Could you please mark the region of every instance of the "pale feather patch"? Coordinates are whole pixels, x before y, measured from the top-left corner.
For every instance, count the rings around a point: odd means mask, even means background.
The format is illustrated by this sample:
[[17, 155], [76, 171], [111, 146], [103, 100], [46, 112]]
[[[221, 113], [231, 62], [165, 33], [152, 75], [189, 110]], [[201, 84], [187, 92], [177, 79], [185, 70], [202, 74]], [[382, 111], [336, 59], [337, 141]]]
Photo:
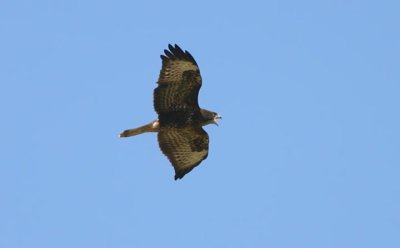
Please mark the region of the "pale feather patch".
[[152, 123], [152, 128], [158, 128], [159, 126], [159, 120], [157, 120]]

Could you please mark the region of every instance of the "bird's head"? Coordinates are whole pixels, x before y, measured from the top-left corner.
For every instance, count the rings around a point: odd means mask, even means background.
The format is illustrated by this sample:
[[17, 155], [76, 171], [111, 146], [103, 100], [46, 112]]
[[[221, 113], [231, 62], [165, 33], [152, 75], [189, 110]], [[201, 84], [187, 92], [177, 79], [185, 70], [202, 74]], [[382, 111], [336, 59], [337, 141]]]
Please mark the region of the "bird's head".
[[210, 110], [201, 109], [201, 113], [205, 121], [204, 122], [203, 126], [206, 125], [210, 124], [214, 124], [218, 126], [217, 120], [223, 118], [220, 115], [215, 112], [209, 111]]

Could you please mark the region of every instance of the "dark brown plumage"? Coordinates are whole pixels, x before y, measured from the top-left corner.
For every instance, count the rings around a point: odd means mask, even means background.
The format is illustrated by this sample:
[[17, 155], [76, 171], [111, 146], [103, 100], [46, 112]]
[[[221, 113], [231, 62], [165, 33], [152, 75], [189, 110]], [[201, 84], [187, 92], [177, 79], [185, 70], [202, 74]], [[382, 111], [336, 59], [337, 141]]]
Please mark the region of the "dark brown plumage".
[[188, 51], [184, 51], [177, 45], [168, 45], [169, 50], [164, 50], [165, 55], [161, 55], [162, 65], [158, 81], [158, 86], [154, 91], [154, 108], [158, 115], [158, 119], [148, 124], [138, 128], [126, 130], [120, 134], [120, 137], [127, 137], [140, 134], [146, 132], [158, 132], [158, 140], [160, 148], [170, 161], [175, 169], [175, 180], [180, 179], [207, 158], [209, 147], [209, 138], [202, 126], [210, 124], [217, 124], [216, 119], [221, 118], [217, 113], [200, 108], [198, 102], [198, 95], [202, 84], [202, 80], [198, 65], [192, 56]]

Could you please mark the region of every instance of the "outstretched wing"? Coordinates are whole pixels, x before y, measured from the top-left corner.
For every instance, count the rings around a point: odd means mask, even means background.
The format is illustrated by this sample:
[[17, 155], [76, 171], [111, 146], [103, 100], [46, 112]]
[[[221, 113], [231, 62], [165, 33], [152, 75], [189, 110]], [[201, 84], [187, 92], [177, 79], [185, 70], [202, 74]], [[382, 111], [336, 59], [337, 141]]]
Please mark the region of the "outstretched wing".
[[169, 45], [169, 50], [164, 50], [165, 55], [161, 55], [162, 63], [162, 69], [161, 69], [158, 81], [158, 86], [154, 91], [154, 107], [156, 112], [160, 115], [181, 112], [190, 112], [199, 111], [198, 99], [198, 95], [202, 82], [202, 81], [198, 65], [192, 56], [188, 51], [184, 51], [177, 45], [173, 46]]
[[208, 156], [209, 142], [208, 134], [200, 127], [196, 126], [182, 128], [168, 127], [170, 128], [162, 128], [158, 134], [158, 139], [159, 145], [162, 151], [168, 158], [172, 164], [175, 170], [175, 180], [180, 179], [203, 161]]

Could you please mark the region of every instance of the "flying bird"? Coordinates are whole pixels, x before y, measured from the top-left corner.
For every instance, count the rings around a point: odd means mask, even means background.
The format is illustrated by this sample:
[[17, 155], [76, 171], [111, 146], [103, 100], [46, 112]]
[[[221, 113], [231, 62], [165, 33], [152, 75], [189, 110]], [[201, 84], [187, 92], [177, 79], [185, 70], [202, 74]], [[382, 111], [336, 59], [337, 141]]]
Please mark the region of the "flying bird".
[[216, 113], [199, 107], [198, 96], [202, 83], [202, 79], [198, 65], [192, 55], [187, 51], [183, 51], [176, 43], [175, 46], [169, 45], [168, 50], [164, 50], [165, 55], [161, 55], [162, 65], [156, 88], [153, 93], [153, 102], [154, 108], [158, 115], [158, 119], [140, 127], [123, 131], [118, 137], [128, 137], [148, 132], [157, 132], [159, 146], [161, 150], [168, 158], [175, 170], [175, 180], [183, 178], [188, 173], [195, 167], [199, 165], [208, 156], [209, 144], [209, 137], [206, 131], [202, 127], [209, 124], [213, 124], [218, 125], [216, 120], [222, 117]]

